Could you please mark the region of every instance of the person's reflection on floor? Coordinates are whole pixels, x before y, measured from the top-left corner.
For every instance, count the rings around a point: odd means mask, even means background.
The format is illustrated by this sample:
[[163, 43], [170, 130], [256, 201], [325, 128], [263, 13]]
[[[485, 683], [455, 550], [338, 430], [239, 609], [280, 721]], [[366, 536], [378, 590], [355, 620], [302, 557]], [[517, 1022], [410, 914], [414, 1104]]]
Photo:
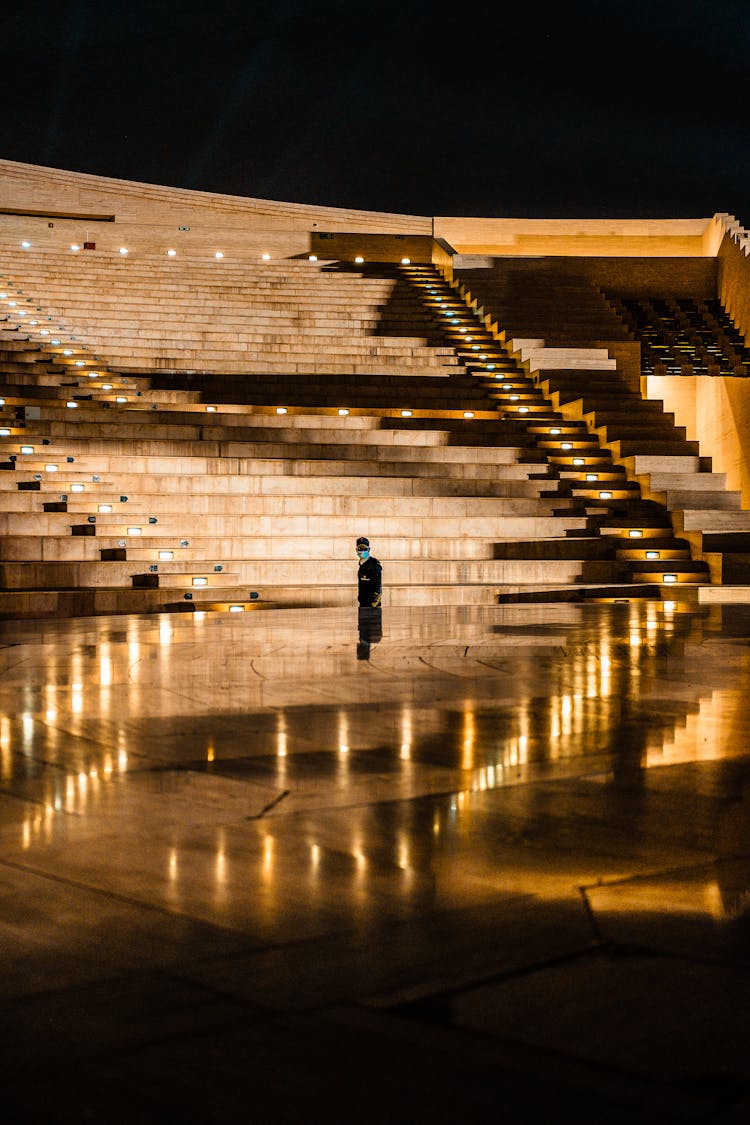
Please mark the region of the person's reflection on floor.
[[371, 645], [378, 643], [382, 638], [382, 612], [381, 608], [360, 607], [358, 611], [358, 629], [357, 660], [369, 660]]

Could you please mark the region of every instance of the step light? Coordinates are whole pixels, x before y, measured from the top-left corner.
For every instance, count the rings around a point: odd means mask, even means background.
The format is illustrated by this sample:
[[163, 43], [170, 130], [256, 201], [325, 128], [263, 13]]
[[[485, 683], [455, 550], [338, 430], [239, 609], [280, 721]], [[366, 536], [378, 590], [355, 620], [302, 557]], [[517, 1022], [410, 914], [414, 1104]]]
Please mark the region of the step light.
[[474, 412], [468, 411], [464, 411], [463, 413], [463, 417], [467, 419], [471, 419], [475, 417]]
[[99, 504], [98, 509], [99, 513], [111, 513], [114, 507], [110, 504]]
[[80, 483], [73, 483], [70, 490], [74, 493], [79, 493], [84, 491], [84, 485]]
[[676, 574], [670, 573], [668, 574], [663, 574], [663, 582], [666, 584], [675, 584], [678, 579]]
[[0, 407], [6, 406], [5, 405], [6, 403], [4, 398], [0, 398]]
[[128, 248], [124, 247], [119, 248], [119, 253], [124, 256], [128, 254], [129, 253]]
[[490, 363], [485, 366], [487, 366], [487, 370], [495, 370], [496, 365], [494, 363]]
[[71, 400], [66, 402], [66, 408], [70, 409], [74, 409], [78, 407], [78, 403], [75, 401]]
[[363, 264], [365, 259], [361, 256], [356, 256], [355, 259], [355, 263], [358, 264]]
[[77, 360], [79, 361], [75, 361], [75, 366], [78, 367], [84, 367], [85, 365], [85, 361], [81, 360]]
[[172, 249], [168, 249], [167, 252], [167, 256], [174, 257], [175, 257], [177, 253], [176, 250]]
[[158, 554], [159, 559], [163, 561], [173, 560], [174, 555], [173, 551], [169, 550], [160, 550]]
[[512, 394], [508, 397], [510, 401], [519, 401], [520, 397], [518, 394]]
[[607, 500], [612, 499], [613, 495], [611, 491], [604, 490], [599, 492], [599, 498], [603, 500]]
[[205, 577], [192, 577], [192, 585], [195, 587], [205, 587], [208, 583], [208, 579]]
[[45, 471], [51, 473], [58, 472], [58, 464], [49, 464], [45, 464]]
[[402, 417], [411, 417], [414, 413], [410, 410], [401, 410], [401, 413], [400, 411]]
[[407, 265], [411, 264], [411, 262], [410, 258], [406, 257], [405, 257], [401, 259], [401, 264], [403, 265]]
[[283, 407], [277, 407], [276, 410], [276, 414], [279, 415], [283, 415], [287, 413], [287, 408]]
[[129, 400], [124, 396], [117, 396], [116, 398], [116, 402], [119, 403], [125, 403]]
[[213, 413], [217, 411], [217, 407], [212, 405], [208, 405], [207, 407], [206, 405], [206, 412]]
[[631, 538], [643, 538], [643, 531], [639, 529], [630, 529], [627, 535]]
[[554, 427], [549, 430], [550, 435], [559, 435], [561, 432], [560, 428]]
[[220, 251], [216, 251], [214, 255], [216, 259], [223, 259], [224, 255], [224, 253]]
[[20, 453], [25, 454], [34, 454], [34, 447], [29, 445], [25, 445], [20, 447]]
[[529, 408], [525, 406], [521, 406], [520, 408], [519, 406], [519, 413], [524, 413], [524, 414], [529, 412]]
[[237, 604], [229, 606], [229, 613], [237, 613], [244, 612], [244, 606]]
[[585, 463], [585, 459], [581, 457], [575, 457], [573, 460], [573, 465], [578, 466], [583, 466]]
[[318, 260], [317, 255], [312, 254], [308, 256], [308, 260], [312, 262], [316, 262]]
[[74, 350], [70, 349], [66, 349], [63, 351], [63, 355], [67, 357], [72, 355]]
[[142, 529], [139, 527], [129, 527], [125, 530], [127, 531], [127, 535], [133, 537], [142, 535]]
[[105, 391], [110, 391], [113, 389], [113, 385], [110, 383], [104, 383], [106, 384], [102, 384], [102, 388], [101, 389]]
[[566, 441], [561, 443], [561, 449], [564, 450], [571, 450], [573, 447], [572, 443]]
[[349, 415], [349, 410], [346, 408], [342, 408], [338, 409], [338, 415], [341, 416], [345, 416]]
[[654, 560], [660, 558], [660, 552], [657, 550], [646, 550], [645, 556], [647, 560]]
[[11, 435], [11, 430], [8, 428], [0, 428], [0, 436], [3, 437], [7, 437]]
[[593, 473], [589, 473], [585, 476], [586, 481], [595, 481], [599, 479], [597, 474]]
[[20, 244], [23, 249], [27, 249], [31, 248], [32, 244], [30, 241], [24, 240]]

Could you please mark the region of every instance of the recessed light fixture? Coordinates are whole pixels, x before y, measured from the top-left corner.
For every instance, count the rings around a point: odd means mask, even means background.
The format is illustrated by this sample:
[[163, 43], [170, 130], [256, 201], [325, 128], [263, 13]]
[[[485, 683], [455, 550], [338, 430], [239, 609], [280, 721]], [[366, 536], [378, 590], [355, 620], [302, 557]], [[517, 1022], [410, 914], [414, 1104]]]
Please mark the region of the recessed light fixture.
[[262, 260], [267, 261], [269, 261], [271, 256], [267, 253], [263, 253], [265, 254], [262, 254]]
[[75, 401], [71, 400], [66, 402], [66, 407], [69, 409], [73, 409], [78, 407], [78, 403]]
[[314, 262], [318, 260], [317, 255], [312, 254], [308, 256], [308, 260]]
[[8, 428], [2, 427], [4, 428], [0, 428], [0, 437], [6, 437], [10, 436], [11, 432], [9, 428]]
[[158, 554], [159, 559], [163, 561], [171, 560], [175, 557], [173, 551], [169, 550], [160, 550]]
[[570, 450], [573, 448], [572, 443], [568, 442], [562, 442], [561, 445], [561, 449], [564, 450]]
[[600, 491], [599, 498], [603, 500], [607, 500], [612, 498], [612, 492], [606, 490], [604, 491]]
[[235, 613], [244, 612], [244, 606], [238, 604], [234, 604], [229, 606], [229, 613]]
[[223, 259], [225, 254], [221, 251], [217, 251], [216, 253], [215, 251], [215, 258], [218, 259]]
[[192, 582], [193, 587], [202, 587], [207, 586], [209, 580], [205, 577], [193, 577]]
[[51, 473], [58, 472], [58, 464], [49, 464], [45, 464], [45, 471]]
[[167, 251], [167, 255], [171, 257], [175, 257], [177, 253], [176, 250], [172, 249], [168, 249]]
[[411, 410], [405, 409], [400, 412], [402, 417], [411, 417], [413, 413]]
[[283, 415], [287, 413], [287, 408], [283, 407], [277, 407], [276, 410], [276, 414], [281, 415]]
[[657, 550], [648, 550], [644, 553], [647, 560], [654, 560], [660, 558], [660, 552]]
[[217, 412], [217, 407], [213, 405], [207, 405], [206, 408], [206, 412]]
[[128, 248], [124, 247], [119, 248], [119, 253], [124, 256], [128, 254], [129, 252]]
[[29, 445], [22, 445], [20, 449], [21, 454], [33, 454], [35, 450], [33, 446]]
[[598, 478], [598, 474], [593, 473], [589, 473], [585, 476], [586, 481], [596, 481], [600, 478]]
[[21, 242], [21, 247], [25, 249], [27, 249], [31, 248], [32, 244], [30, 241], [25, 240]]
[[410, 258], [406, 257], [405, 257], [401, 259], [401, 264], [406, 265], [410, 264], [411, 262]]
[[119, 403], [123, 403], [127, 402], [127, 398], [124, 396], [117, 396], [116, 398], [116, 402]]
[[358, 256], [356, 257], [355, 258], [355, 263], [360, 264], [364, 263], [364, 259], [362, 256]]
[[111, 513], [113, 509], [111, 504], [101, 504], [97, 506], [100, 513]]
[[559, 435], [561, 432], [560, 428], [555, 427], [550, 429], [549, 433], [552, 435]]
[[80, 250], [80, 245], [75, 243], [70, 245], [72, 246], [70, 247], [71, 251], [76, 252]]
[[468, 411], [464, 411], [463, 413], [463, 417], [469, 419], [474, 418], [474, 412]]
[[663, 582], [666, 584], [673, 584], [677, 582], [677, 574], [663, 574]]
[[133, 526], [127, 528], [127, 535], [132, 537], [141, 536], [142, 532], [142, 528]]
[[338, 411], [339, 416], [345, 416], [349, 414], [349, 410], [345, 408], [340, 408]]

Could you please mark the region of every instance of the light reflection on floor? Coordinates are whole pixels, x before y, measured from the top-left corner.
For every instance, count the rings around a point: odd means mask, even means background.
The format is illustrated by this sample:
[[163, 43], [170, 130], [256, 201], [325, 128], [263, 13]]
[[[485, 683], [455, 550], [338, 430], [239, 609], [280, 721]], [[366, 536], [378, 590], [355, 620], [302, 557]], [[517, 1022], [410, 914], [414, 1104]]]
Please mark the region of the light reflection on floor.
[[[536, 1011], [530, 992], [480, 982], [535, 965], [529, 988], [563, 957], [587, 958], [621, 942], [685, 958], [687, 978], [696, 972], [692, 958], [746, 968], [750, 874], [750, 724], [746, 705], [750, 658], [750, 605], [698, 610], [685, 604], [635, 601], [619, 605], [532, 605], [399, 610], [362, 622], [355, 610], [267, 611], [238, 616], [203, 614], [0, 625], [0, 827], [5, 921], [1, 921], [0, 993], [6, 1001], [70, 989], [75, 1012], [85, 983], [178, 966], [184, 980], [278, 1010], [358, 1000], [380, 1011], [451, 987], [458, 997], [446, 1009], [455, 1025], [536, 1039], [523, 1014]], [[612, 971], [640, 1029], [646, 1008], [659, 1036], [669, 1036], [669, 1006], [653, 1017], [653, 977], [641, 996]], [[607, 1026], [589, 1050], [620, 1069], [631, 1041]], [[538, 1040], [559, 1049], [559, 1034], [545, 1026]], [[713, 1024], [707, 1041], [716, 1053], [722, 1036]]]

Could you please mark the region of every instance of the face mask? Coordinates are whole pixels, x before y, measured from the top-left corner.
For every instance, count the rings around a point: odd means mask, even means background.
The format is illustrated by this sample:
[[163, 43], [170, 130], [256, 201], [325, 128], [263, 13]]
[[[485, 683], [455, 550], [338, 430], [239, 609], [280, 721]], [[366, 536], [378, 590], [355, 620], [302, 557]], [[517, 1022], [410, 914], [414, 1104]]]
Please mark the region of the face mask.
[[360, 548], [356, 552], [360, 560], [365, 560], [369, 555], [369, 550]]

